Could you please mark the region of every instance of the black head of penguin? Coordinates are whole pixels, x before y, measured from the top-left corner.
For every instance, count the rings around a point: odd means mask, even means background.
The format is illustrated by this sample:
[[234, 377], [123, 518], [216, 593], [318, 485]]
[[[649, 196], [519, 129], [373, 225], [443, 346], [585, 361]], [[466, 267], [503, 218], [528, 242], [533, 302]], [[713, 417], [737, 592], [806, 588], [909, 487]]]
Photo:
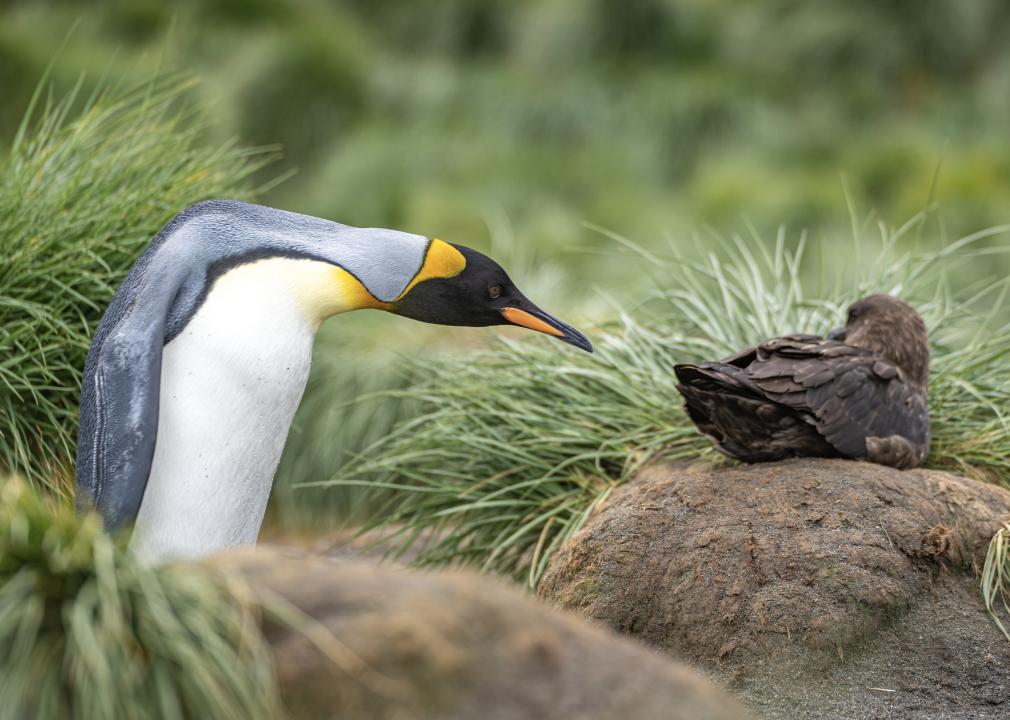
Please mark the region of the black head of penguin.
[[430, 278], [416, 284], [390, 308], [392, 312], [419, 321], [444, 325], [467, 326], [485, 326], [515, 324], [552, 335], [565, 342], [592, 353], [592, 345], [584, 335], [574, 328], [540, 309], [522, 294], [502, 267], [489, 257], [467, 247], [452, 244], [465, 258], [465, 266], [459, 273], [449, 277]]

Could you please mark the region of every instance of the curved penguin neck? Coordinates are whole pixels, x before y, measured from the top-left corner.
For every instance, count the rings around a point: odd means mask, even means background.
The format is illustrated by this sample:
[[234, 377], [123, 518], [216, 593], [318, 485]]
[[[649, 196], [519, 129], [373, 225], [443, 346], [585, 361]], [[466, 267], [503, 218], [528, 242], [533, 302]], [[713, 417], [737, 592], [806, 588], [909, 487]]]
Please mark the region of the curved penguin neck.
[[377, 304], [347, 272], [327, 263], [308, 259], [270, 258], [239, 266], [220, 276], [187, 326], [165, 346], [162, 363], [157, 439], [152, 467], [131, 542], [135, 554], [148, 561], [200, 556], [226, 547], [256, 543], [275, 474], [290, 426], [307, 382], [315, 331], [325, 318], [337, 313]]

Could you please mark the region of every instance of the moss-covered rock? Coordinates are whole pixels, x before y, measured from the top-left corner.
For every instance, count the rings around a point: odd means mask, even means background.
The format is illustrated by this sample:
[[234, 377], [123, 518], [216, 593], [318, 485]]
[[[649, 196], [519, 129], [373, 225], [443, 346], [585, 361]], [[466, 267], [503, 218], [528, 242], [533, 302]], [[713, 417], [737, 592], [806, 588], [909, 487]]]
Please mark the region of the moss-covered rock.
[[806, 460], [716, 469], [654, 465], [621, 490], [553, 560], [540, 586], [541, 596], [696, 663], [734, 682], [762, 711], [789, 717], [818, 717], [831, 708], [847, 717], [880, 717], [881, 707], [921, 708], [949, 717], [1010, 707], [1010, 646], [986, 615], [970, 571], [981, 564], [990, 537], [1010, 514], [1010, 491], [943, 472], [922, 470], [903, 472], [876, 465], [839, 460]]
[[215, 562], [239, 571], [271, 606], [270, 596], [283, 598], [313, 622], [293, 631], [291, 623], [267, 624], [266, 635], [273, 648], [283, 697], [295, 716], [313, 718], [450, 718], [584, 720], [618, 718], [624, 720], [740, 718], [744, 712], [716, 687], [685, 666], [668, 660], [635, 643], [539, 604], [504, 583], [467, 572], [422, 573], [262, 548], [221, 557]]

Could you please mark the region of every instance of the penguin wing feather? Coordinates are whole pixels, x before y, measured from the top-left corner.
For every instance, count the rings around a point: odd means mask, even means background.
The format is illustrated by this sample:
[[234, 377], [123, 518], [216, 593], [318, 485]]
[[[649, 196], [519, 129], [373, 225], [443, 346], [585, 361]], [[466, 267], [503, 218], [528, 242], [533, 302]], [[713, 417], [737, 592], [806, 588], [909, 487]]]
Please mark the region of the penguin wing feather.
[[[158, 425], [161, 366], [167, 315], [181, 283], [142, 267], [126, 279], [102, 321], [86, 361], [82, 383], [80, 430], [78, 437], [76, 502], [79, 512], [95, 509], [102, 515], [107, 531], [114, 531], [132, 523], [138, 514], [153, 460]], [[162, 276], [153, 282], [151, 275]]]

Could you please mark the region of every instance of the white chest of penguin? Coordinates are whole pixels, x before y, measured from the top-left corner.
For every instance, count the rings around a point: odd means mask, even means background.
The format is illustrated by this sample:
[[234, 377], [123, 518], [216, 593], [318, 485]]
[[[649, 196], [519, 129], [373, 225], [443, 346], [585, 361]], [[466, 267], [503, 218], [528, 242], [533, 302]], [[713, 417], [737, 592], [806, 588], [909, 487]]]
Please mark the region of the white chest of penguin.
[[309, 373], [314, 335], [321, 318], [312, 305], [314, 284], [328, 282], [326, 274], [334, 271], [312, 261], [276, 258], [237, 267], [220, 277], [183, 331], [165, 346], [162, 363], [157, 440], [150, 474], [135, 526], [131, 547], [138, 556], [149, 561], [198, 556], [225, 547], [255, 543], [287, 434], [303, 393]]

